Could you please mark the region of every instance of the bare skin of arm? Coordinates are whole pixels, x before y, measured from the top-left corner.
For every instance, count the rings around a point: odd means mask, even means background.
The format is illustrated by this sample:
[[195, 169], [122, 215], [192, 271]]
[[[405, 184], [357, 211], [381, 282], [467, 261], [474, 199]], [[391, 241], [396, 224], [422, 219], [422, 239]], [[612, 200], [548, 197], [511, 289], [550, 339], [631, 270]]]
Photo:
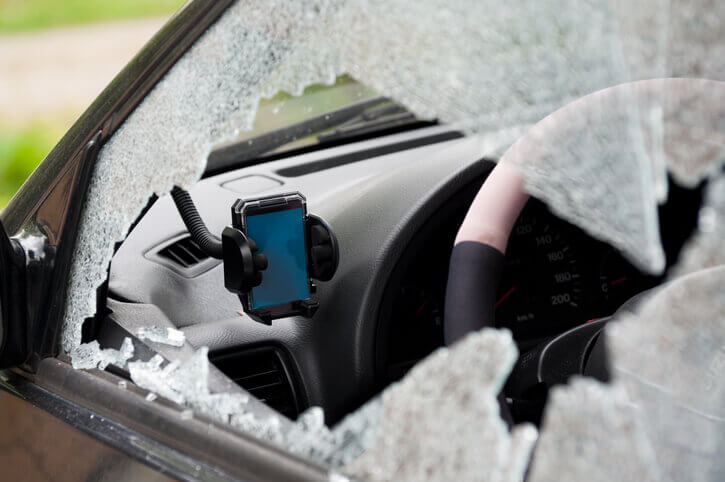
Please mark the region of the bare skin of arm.
[[508, 163], [499, 163], [493, 170], [482, 186], [472, 203], [457, 234], [454, 245], [467, 241], [473, 241], [491, 246], [504, 254], [510, 233], [520, 213], [529, 197], [523, 190], [523, 180], [517, 168]]

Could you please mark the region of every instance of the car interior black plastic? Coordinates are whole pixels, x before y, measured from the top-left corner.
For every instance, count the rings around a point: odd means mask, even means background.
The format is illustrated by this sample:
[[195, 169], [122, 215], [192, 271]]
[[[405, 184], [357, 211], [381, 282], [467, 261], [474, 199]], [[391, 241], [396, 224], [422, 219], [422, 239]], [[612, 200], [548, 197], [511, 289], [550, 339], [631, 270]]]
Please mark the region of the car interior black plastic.
[[544, 384], [548, 389], [558, 384], [565, 384], [572, 375], [584, 375], [590, 355], [592, 346], [610, 318], [608, 317], [577, 326], [568, 331], [541, 344], [536, 348], [528, 352], [525, 357], [521, 357], [514, 366], [506, 384], [506, 393], [508, 397], [525, 398], [528, 391], [540, 384]]

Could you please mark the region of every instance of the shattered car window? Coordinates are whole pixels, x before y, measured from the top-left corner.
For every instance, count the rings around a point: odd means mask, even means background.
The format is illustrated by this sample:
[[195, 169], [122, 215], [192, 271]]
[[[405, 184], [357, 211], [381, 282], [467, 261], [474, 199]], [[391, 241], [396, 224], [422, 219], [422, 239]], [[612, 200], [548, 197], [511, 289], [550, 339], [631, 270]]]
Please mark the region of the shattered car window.
[[[346, 474], [371, 480], [522, 480], [526, 472], [530, 480], [722, 480], [725, 470], [720, 454], [725, 450], [725, 350], [725, 299], [723, 274], [725, 227], [725, 101], [725, 4], [713, 1], [530, 1], [515, 3], [480, 1], [329, 0], [310, 2], [236, 2], [176, 64], [103, 147], [88, 194], [73, 263], [61, 346], [77, 368], [105, 368], [109, 363], [126, 366], [138, 386]], [[206, 346], [193, 351], [181, 335], [160, 327], [148, 327], [133, 335], [175, 349], [147, 360], [133, 359], [133, 345], [125, 343], [121, 350], [101, 349], [97, 342], [81, 344], [82, 321], [95, 314], [97, 289], [107, 277], [114, 244], [122, 240], [152, 194], [163, 195], [175, 185], [189, 187], [201, 177], [210, 149], [233, 140], [252, 127], [259, 101], [283, 91], [296, 96], [311, 84], [330, 84], [345, 73], [400, 103], [421, 118], [436, 118], [481, 138], [481, 157], [497, 153], [502, 133], [522, 135], [499, 159], [515, 164], [524, 175], [526, 191], [547, 203], [556, 214], [616, 247], [643, 271], [662, 274], [666, 264], [658, 228], [658, 206], [667, 199], [667, 177], [687, 186], [707, 182], [698, 227], [667, 276], [668, 282], [633, 312], [618, 313], [605, 335], [612, 375], [611, 383], [576, 379], [552, 392], [539, 433], [529, 424], [508, 428], [499, 415], [496, 398], [518, 354], [509, 332], [486, 329], [431, 355], [402, 379], [334, 427], [326, 427], [322, 410], [314, 406], [293, 422], [278, 414], [259, 415], [244, 392], [213, 392]]]

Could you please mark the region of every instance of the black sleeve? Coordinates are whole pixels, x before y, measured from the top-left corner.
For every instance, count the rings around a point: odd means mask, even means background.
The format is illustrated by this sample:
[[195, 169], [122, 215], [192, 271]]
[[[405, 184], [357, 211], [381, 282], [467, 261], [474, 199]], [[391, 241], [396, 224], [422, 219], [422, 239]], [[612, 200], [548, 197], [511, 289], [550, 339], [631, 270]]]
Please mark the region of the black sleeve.
[[[450, 261], [444, 311], [444, 334], [445, 344], [449, 346], [469, 333], [487, 327], [494, 327], [494, 314], [497, 290], [502, 273], [504, 261], [504, 254], [489, 245], [468, 241], [454, 245]], [[500, 393], [497, 398], [499, 403], [501, 417], [509, 427], [514, 426], [510, 410], [506, 404], [504, 394]]]
[[489, 245], [471, 241], [465, 241], [454, 246], [450, 261], [444, 311], [444, 337], [446, 345], [450, 345], [470, 332], [479, 330], [484, 327], [493, 327], [495, 300], [504, 262], [504, 254]]

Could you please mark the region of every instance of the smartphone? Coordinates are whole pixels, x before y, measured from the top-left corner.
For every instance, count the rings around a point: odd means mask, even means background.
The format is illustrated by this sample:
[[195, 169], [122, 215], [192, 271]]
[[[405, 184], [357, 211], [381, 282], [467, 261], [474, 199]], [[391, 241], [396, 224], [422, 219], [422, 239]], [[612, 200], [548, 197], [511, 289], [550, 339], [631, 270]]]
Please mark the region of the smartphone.
[[253, 313], [263, 311], [275, 318], [294, 313], [299, 302], [310, 299], [310, 282], [308, 266], [305, 221], [307, 215], [306, 200], [300, 193], [290, 193], [268, 197], [237, 201], [233, 208], [234, 221], [247, 236], [252, 239], [257, 246], [257, 253], [267, 256], [268, 266], [262, 273], [262, 282], [246, 294], [245, 308]]

